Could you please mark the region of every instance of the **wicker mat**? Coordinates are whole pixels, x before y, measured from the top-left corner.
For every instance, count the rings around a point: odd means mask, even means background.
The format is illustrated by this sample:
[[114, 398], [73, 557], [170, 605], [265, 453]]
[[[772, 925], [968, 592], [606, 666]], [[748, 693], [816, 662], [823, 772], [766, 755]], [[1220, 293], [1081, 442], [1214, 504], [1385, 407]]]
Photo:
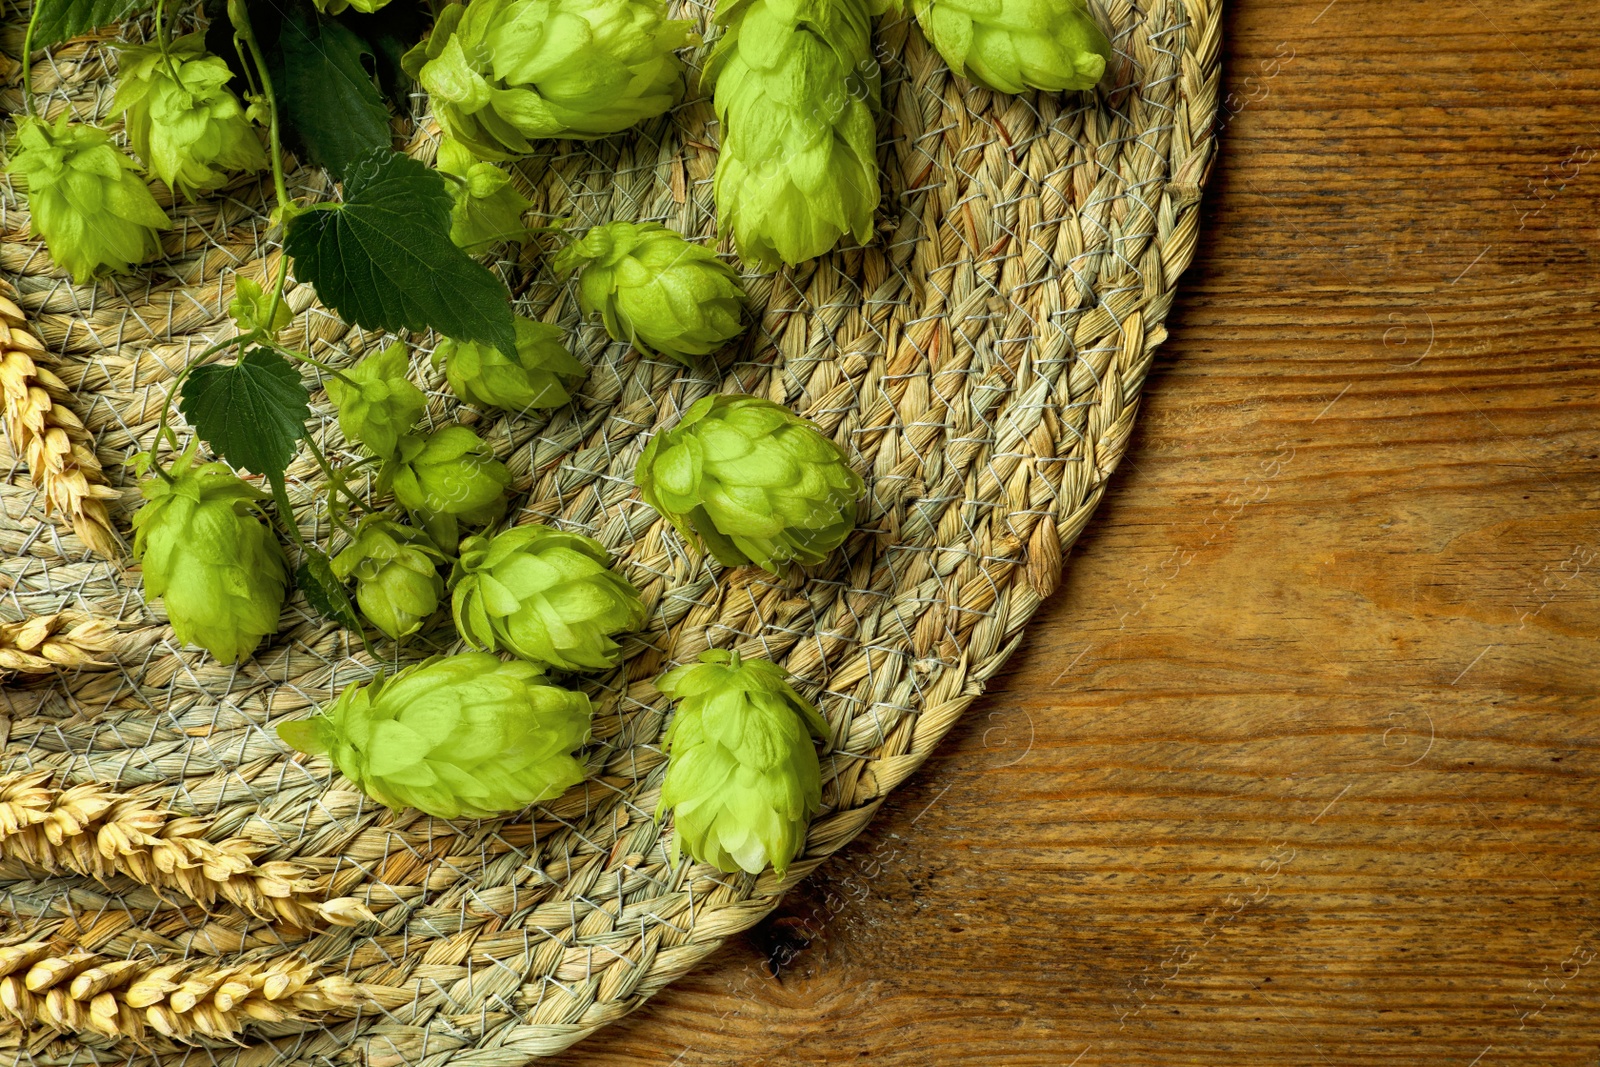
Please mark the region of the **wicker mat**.
[[[559, 799], [503, 821], [453, 823], [373, 806], [320, 759], [291, 756], [271, 727], [390, 667], [456, 648], [448, 619], [375, 664], [355, 638], [292, 597], [279, 634], [237, 669], [177, 643], [128, 562], [87, 553], [97, 527], [87, 512], [78, 535], [29, 478], [27, 455], [0, 466], [0, 618], [0, 643], [4, 752], [0, 767], [0, 1053], [16, 1062], [507, 1067], [556, 1052], [627, 1013], [770, 911], [781, 894], [863, 830], [888, 792], [911, 775], [1017, 646], [1123, 453], [1178, 278], [1196, 249], [1199, 193], [1212, 155], [1222, 0], [1115, 0], [1097, 5], [1118, 53], [1097, 93], [1008, 97], [954, 79], [908, 19], [890, 15], [876, 30], [885, 73], [880, 155], [888, 195], [875, 241], [790, 271], [744, 278], [760, 321], [718, 364], [693, 373], [611, 342], [549, 270], [539, 240], [498, 263], [523, 313], [562, 325], [591, 373], [575, 404], [533, 417], [490, 416], [456, 404], [427, 360], [432, 337], [414, 336], [413, 377], [429, 391], [431, 423], [471, 422], [514, 473], [518, 518], [584, 531], [609, 545], [652, 611], [623, 668], [588, 682], [597, 709], [586, 782]], [[271, 191], [253, 177], [198, 205], [175, 204], [163, 262], [139, 275], [73, 287], [29, 236], [26, 197], [4, 193], [0, 372], [54, 422], [32, 444], [81, 480], [103, 466], [110, 528], [123, 539], [138, 496], [129, 458], [147, 446], [176, 371], [231, 328], [225, 311], [237, 276], [269, 279], [281, 253], [262, 207]], [[788, 875], [734, 876], [668, 859], [669, 828], [653, 818], [665, 765], [659, 742], [669, 707], [650, 679], [713, 645], [779, 661], [828, 716], [823, 811]], [[752, 392], [795, 407], [843, 444], [870, 486], [862, 527], [825, 567], [779, 579], [701, 558], [638, 498], [630, 473], [647, 439], [703, 395]], [[582, 227], [616, 218], [657, 220], [690, 236], [715, 234], [711, 184], [717, 130], [708, 101], [693, 91], [679, 111], [623, 138], [557, 146], [516, 168], [537, 213]], [[105, 34], [59, 47], [33, 74], [50, 110], [108, 122], [114, 57]], [[288, 342], [342, 367], [386, 340], [344, 325], [291, 280]], [[303, 456], [288, 478], [307, 535], [315, 530], [316, 468]], [[324, 451], [349, 455], [320, 391], [312, 426]], [[331, 196], [322, 172], [291, 172], [295, 196]], [[5, 111], [20, 105], [14, 60], [0, 56]], [[429, 157], [438, 131], [422, 121], [409, 150]], [[0, 46], [18, 56], [23, 18], [12, 14]]]

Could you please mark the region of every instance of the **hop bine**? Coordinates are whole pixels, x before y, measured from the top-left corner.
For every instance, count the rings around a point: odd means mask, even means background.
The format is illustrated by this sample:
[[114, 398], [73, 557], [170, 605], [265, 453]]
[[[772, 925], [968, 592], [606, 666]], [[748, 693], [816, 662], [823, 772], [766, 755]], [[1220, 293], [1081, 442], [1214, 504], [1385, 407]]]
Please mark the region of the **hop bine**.
[[622, 650], [612, 635], [640, 628], [647, 614], [635, 587], [609, 568], [606, 549], [590, 538], [532, 524], [516, 527], [489, 538], [475, 537], [464, 540], [453, 579], [453, 610], [457, 629], [470, 646], [491, 651], [505, 649], [523, 658], [563, 670], [605, 669], [619, 663]]
[[432, 359], [435, 366], [443, 362], [452, 391], [462, 400], [487, 407], [496, 407], [515, 412], [557, 407], [571, 400], [571, 389], [585, 377], [585, 369], [567, 350], [563, 342], [564, 333], [559, 327], [518, 316], [516, 320], [516, 353], [513, 359], [491, 345], [445, 339], [436, 346]]
[[522, 223], [522, 216], [532, 205], [513, 185], [506, 171], [492, 163], [479, 161], [468, 148], [446, 137], [440, 144], [437, 159], [437, 170], [455, 179], [447, 182], [453, 201], [450, 236], [456, 245], [474, 254], [484, 253], [501, 243], [526, 236], [526, 228]]
[[257, 172], [268, 166], [265, 152], [241, 102], [226, 86], [233, 76], [224, 60], [204, 51], [203, 34], [196, 33], [175, 40], [164, 54], [158, 45], [126, 47], [120, 50], [118, 86], [112, 109], [123, 113], [129, 141], [150, 172], [191, 200], [226, 183], [231, 172]]
[[266, 496], [237, 477], [223, 463], [196, 464], [193, 446], [174, 463], [168, 477], [147, 478], [140, 485], [146, 503], [133, 518], [136, 557], [142, 561], [146, 595], [163, 598], [173, 630], [181, 641], [202, 646], [222, 662], [237, 662], [253, 651], [267, 634], [276, 633], [287, 581], [287, 571], [283, 551], [259, 515], [258, 502]]
[[503, 160], [532, 151], [531, 141], [542, 138], [592, 138], [610, 135], [668, 110], [682, 99], [682, 64], [674, 52], [694, 41], [689, 21], [666, 19], [660, 0], [474, 0], [472, 4], [446, 6], [428, 40], [408, 54], [407, 65], [428, 91], [438, 121], [446, 133], [485, 160]]
[[328, 755], [340, 772], [370, 796], [396, 810], [411, 807], [440, 818], [487, 817], [555, 797], [584, 778], [583, 767], [572, 754], [588, 738], [591, 710], [587, 696], [545, 684], [538, 667], [521, 661], [503, 662], [491, 654], [478, 652], [427, 660], [386, 679], [382, 674], [367, 686], [351, 686], [313, 718], [279, 725], [281, 739], [302, 752]]
[[379, 514], [364, 519], [353, 542], [331, 560], [333, 571], [341, 581], [356, 580], [356, 601], [364, 617], [394, 641], [419, 631], [423, 622], [437, 610], [446, 588], [437, 568], [447, 558], [422, 531], [407, 527]]
[[755, 562], [773, 574], [787, 561], [816, 565], [843, 542], [853, 527], [864, 484], [839, 447], [812, 424], [779, 405], [759, 397], [720, 395], [704, 398], [692, 406], [676, 427], [651, 439], [641, 456], [634, 475], [645, 501], [675, 524], [686, 540], [703, 539], [715, 557], [729, 567]]
[[30, 116], [18, 122], [7, 172], [22, 178], [26, 186], [33, 235], [43, 237], [55, 262], [68, 270], [80, 285], [102, 270], [122, 273], [160, 252], [156, 231], [170, 227], [170, 221], [136, 172], [136, 163], [111, 146], [108, 133], [95, 127], [70, 123], [64, 113], [54, 125]]
[[952, 70], [985, 87], [1014, 95], [1033, 89], [1051, 92], [1091, 89], [1100, 81], [1112, 52], [1109, 39], [1094, 20], [1084, 0], [912, 0], [918, 22]]
[[793, 265], [826, 253], [847, 235], [864, 244], [870, 237], [879, 194], [875, 123], [880, 94], [880, 72], [870, 45], [870, 19], [887, 8], [887, 0], [721, 0], [715, 22], [726, 28], [705, 70], [704, 83], [715, 86], [714, 105], [723, 132], [713, 185], [721, 235], [733, 233], [740, 257], [766, 271], [785, 263]]
[[742, 331], [741, 315], [746, 297], [734, 270], [710, 249], [691, 243], [660, 224], [618, 221], [592, 228], [557, 254], [551, 266], [559, 275], [577, 271], [580, 304], [586, 315], [599, 312], [611, 338], [630, 343], [644, 352], [662, 354], [686, 364], [723, 346]]
[[711, 650], [701, 654], [699, 664], [680, 667], [661, 676], [656, 683], [661, 692], [679, 701], [665, 739], [669, 762], [657, 815], [669, 809], [675, 814], [674, 859], [683, 848], [695, 859], [728, 872], [760, 873], [769, 863], [781, 875], [804, 845], [808, 824], [820, 807], [820, 765], [810, 737], [827, 737], [827, 723], [816, 710], [788, 684], [780, 667], [767, 660], [742, 660], [736, 652]]
[[409, 363], [405, 345], [398, 341], [344, 372], [344, 379], [330, 377], [326, 384], [328, 396], [337, 408], [340, 428], [347, 440], [364, 445], [376, 456], [389, 459], [397, 453], [400, 438], [420, 420], [426, 407], [426, 396], [406, 377]]

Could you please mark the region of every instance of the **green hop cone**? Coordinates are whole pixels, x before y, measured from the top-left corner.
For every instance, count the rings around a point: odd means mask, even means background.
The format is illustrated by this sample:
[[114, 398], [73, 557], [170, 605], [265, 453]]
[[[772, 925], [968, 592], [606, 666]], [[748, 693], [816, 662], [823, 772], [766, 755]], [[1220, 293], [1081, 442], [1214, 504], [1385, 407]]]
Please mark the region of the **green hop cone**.
[[532, 151], [531, 141], [540, 138], [594, 138], [608, 135], [665, 112], [682, 99], [682, 64], [674, 52], [694, 41], [688, 20], [668, 20], [660, 0], [475, 0], [462, 11], [447, 6], [426, 43], [410, 57], [444, 131], [485, 160], [503, 160]]
[[55, 262], [67, 270], [80, 285], [103, 269], [123, 273], [161, 251], [156, 232], [172, 225], [136, 172], [137, 165], [111, 145], [108, 133], [96, 127], [70, 123], [65, 113], [52, 125], [33, 117], [19, 119], [6, 172], [24, 179], [33, 235], [43, 237]]
[[302, 753], [327, 754], [341, 773], [374, 799], [396, 810], [410, 807], [441, 818], [488, 817], [555, 797], [584, 778], [583, 766], [572, 754], [589, 736], [591, 709], [586, 695], [544, 684], [540, 670], [530, 663], [504, 662], [485, 652], [430, 659], [386, 678], [381, 674], [367, 686], [350, 686], [313, 718], [279, 724], [279, 737]]
[[642, 453], [634, 475], [644, 500], [673, 523], [688, 541], [700, 536], [718, 560], [731, 567], [753, 562], [774, 573], [788, 560], [815, 566], [843, 542], [855, 524], [858, 501], [865, 488], [861, 477], [850, 467], [842, 450], [808, 421], [765, 398], [719, 395], [698, 400], [672, 430], [655, 435]]
[[632, 343], [643, 352], [664, 354], [686, 364], [717, 349], [742, 332], [741, 314], [746, 298], [735, 271], [709, 248], [691, 243], [660, 224], [618, 221], [593, 228], [558, 253], [551, 265], [559, 275], [578, 271], [580, 303], [585, 314], [600, 313], [611, 338]]
[[266, 497], [220, 463], [197, 464], [193, 447], [173, 464], [169, 480], [158, 477], [144, 480], [140, 487], [146, 502], [133, 518], [135, 556], [141, 560], [146, 596], [164, 598], [168, 617], [179, 640], [202, 646], [222, 662], [237, 662], [252, 652], [266, 635], [276, 633], [287, 582], [287, 569], [282, 549], [259, 517], [257, 503]]
[[640, 628], [647, 614], [635, 587], [608, 568], [608, 555], [598, 541], [531, 523], [504, 531], [492, 538], [472, 537], [463, 542], [453, 581], [453, 609], [457, 630], [470, 646], [491, 651], [505, 649], [523, 658], [563, 670], [599, 670], [617, 665], [622, 651], [612, 635]]
[[1110, 42], [1089, 11], [1085, 0], [912, 0], [918, 22], [952, 70], [978, 84], [1013, 95], [1032, 89], [1054, 92], [1091, 89], [1100, 81], [1112, 52]]
[[678, 667], [657, 679], [659, 691], [679, 701], [664, 741], [670, 758], [657, 814], [674, 811], [673, 860], [685, 848], [696, 861], [710, 863], [723, 871], [759, 874], [769, 863], [781, 875], [804, 846], [808, 824], [820, 807], [820, 765], [811, 737], [826, 738], [829, 727], [814, 707], [790, 687], [780, 667], [768, 660], [744, 660], [727, 650], [710, 650], [700, 655], [700, 664]]
[[319, 11], [331, 15], [338, 15], [349, 9], [362, 13], [371, 14], [386, 6], [391, 0], [314, 0], [314, 4]]
[[365, 358], [354, 367], [343, 372], [343, 378], [328, 378], [326, 385], [328, 396], [337, 408], [340, 428], [347, 440], [364, 445], [376, 456], [387, 459], [396, 455], [399, 439], [420, 420], [426, 407], [426, 396], [407, 377], [409, 359], [405, 344], [397, 341], [379, 352]]
[[273, 293], [263, 290], [261, 286], [250, 278], [235, 275], [235, 295], [227, 310], [242, 334], [260, 330], [271, 336], [275, 336], [292, 321], [293, 313], [287, 302]]
[[380, 470], [378, 481], [380, 491], [392, 488], [396, 501], [420, 517], [437, 545], [453, 548], [459, 539], [458, 524], [481, 525], [493, 522], [504, 513], [510, 473], [493, 455], [493, 448], [470, 429], [458, 425], [443, 428], [428, 435], [404, 435], [398, 441], [396, 453]]
[[118, 87], [111, 109], [123, 113], [129, 141], [150, 172], [191, 200], [226, 183], [230, 172], [255, 172], [267, 167], [267, 159], [260, 140], [239, 99], [226, 86], [233, 76], [223, 58], [205, 52], [202, 34], [195, 33], [173, 41], [165, 58], [157, 45], [133, 46], [119, 50]]
[[454, 179], [446, 182], [453, 199], [450, 237], [455, 244], [473, 254], [485, 253], [498, 244], [524, 237], [527, 231], [521, 217], [532, 205], [513, 185], [506, 171], [492, 163], [479, 161], [467, 147], [447, 138], [440, 143], [436, 168]]
[[796, 264], [828, 252], [846, 235], [863, 244], [870, 238], [879, 195], [875, 121], [882, 78], [870, 44], [870, 19], [883, 10], [879, 0], [720, 0], [715, 21], [726, 28], [705, 70], [704, 83], [715, 85], [714, 105], [723, 133], [713, 183], [721, 236], [731, 231], [741, 257], [765, 270]]
[[585, 378], [585, 369], [566, 349], [561, 328], [518, 316], [516, 320], [517, 350], [515, 360], [491, 345], [445, 339], [434, 348], [433, 364], [444, 363], [449, 384], [458, 398], [473, 404], [516, 412], [562, 406], [571, 399], [570, 389]]
[[422, 531], [402, 525], [387, 517], [374, 515], [364, 519], [353, 542], [331, 560], [334, 573], [342, 581], [356, 580], [356, 601], [364, 617], [394, 641], [415, 633], [426, 619], [436, 612], [446, 589], [438, 568], [447, 558]]

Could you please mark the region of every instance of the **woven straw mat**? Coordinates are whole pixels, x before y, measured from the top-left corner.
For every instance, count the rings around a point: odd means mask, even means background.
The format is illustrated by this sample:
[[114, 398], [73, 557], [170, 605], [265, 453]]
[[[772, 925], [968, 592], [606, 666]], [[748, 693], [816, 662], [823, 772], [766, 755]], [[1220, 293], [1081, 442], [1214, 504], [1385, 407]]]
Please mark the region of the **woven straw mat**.
[[[543, 522], [600, 538], [652, 611], [623, 668], [583, 680], [596, 708], [585, 783], [556, 800], [503, 820], [450, 822], [373, 805], [321, 760], [291, 754], [272, 727], [387, 669], [459, 648], [447, 617], [376, 664], [355, 638], [291, 595], [278, 635], [237, 668], [177, 643], [129, 560], [97, 557], [30, 479], [25, 455], [0, 467], [0, 623], [0, 647], [35, 650], [4, 678], [0, 816], [0, 1053], [13, 1062], [508, 1067], [556, 1052], [630, 1011], [771, 910], [784, 892], [862, 831], [889, 791], [910, 776], [1015, 649], [1123, 454], [1176, 283], [1196, 248], [1200, 189], [1212, 155], [1222, 0], [1113, 0], [1096, 6], [1117, 53], [1097, 92], [1001, 96], [954, 78], [908, 18], [890, 14], [875, 30], [884, 74], [880, 150], [885, 192], [874, 241], [774, 275], [746, 275], [755, 326], [715, 362], [693, 371], [611, 342], [547, 266], [548, 236], [496, 263], [524, 314], [561, 324], [590, 375], [575, 403], [554, 412], [512, 417], [459, 406], [428, 361], [433, 336], [413, 336], [413, 376], [430, 394], [429, 423], [470, 423], [514, 472], [515, 522]], [[163, 260], [136, 274], [74, 287], [29, 235], [26, 197], [7, 185], [1, 205], [4, 349], [29, 352], [58, 417], [105, 471], [110, 522], [124, 540], [139, 497], [130, 458], [146, 448], [184, 360], [232, 331], [225, 309], [238, 276], [270, 282], [280, 255], [267, 180], [250, 176], [198, 204], [175, 203]], [[787, 875], [733, 876], [669, 858], [670, 826], [653, 818], [666, 763], [659, 744], [670, 707], [650, 680], [712, 646], [777, 661], [827, 716], [823, 809]], [[794, 407], [842, 444], [869, 486], [860, 528], [826, 565], [773, 578], [755, 568], [721, 569], [640, 501], [631, 474], [644, 443], [702, 396], [755, 393]], [[555, 144], [515, 168], [537, 219], [651, 220], [713, 242], [717, 123], [691, 69], [689, 100], [669, 116], [607, 141]], [[60, 46], [33, 73], [45, 109], [109, 124], [115, 59], [110, 31]], [[291, 277], [289, 343], [341, 367], [393, 339], [343, 324]], [[303, 453], [289, 472], [290, 494], [307, 537], [324, 537], [314, 463]], [[22, 15], [13, 13], [0, 37], [0, 101], [16, 112]], [[354, 460], [318, 387], [311, 429], [327, 452]], [[291, 166], [291, 193], [312, 200], [334, 195], [322, 171]], [[407, 150], [430, 159], [438, 128], [424, 118]], [[686, 9], [709, 34], [709, 6]]]

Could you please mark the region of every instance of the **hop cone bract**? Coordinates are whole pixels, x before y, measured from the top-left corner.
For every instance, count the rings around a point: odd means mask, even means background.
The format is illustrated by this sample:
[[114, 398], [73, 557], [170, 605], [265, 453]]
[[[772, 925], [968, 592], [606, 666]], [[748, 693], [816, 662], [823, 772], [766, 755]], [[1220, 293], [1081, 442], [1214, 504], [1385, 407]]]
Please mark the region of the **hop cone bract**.
[[473, 648], [504, 651], [563, 670], [605, 669], [619, 662], [621, 650], [613, 635], [641, 627], [646, 611], [634, 586], [609, 568], [606, 550], [593, 539], [532, 524], [512, 528], [491, 538], [473, 537], [463, 541], [454, 579], [453, 610], [458, 632]]
[[862, 243], [869, 239], [879, 195], [875, 124], [882, 78], [870, 45], [870, 18], [883, 10], [879, 0], [721, 0], [715, 20], [726, 28], [706, 68], [705, 81], [715, 84], [714, 105], [723, 133], [713, 182], [721, 235], [732, 231], [739, 253], [746, 261], [768, 270], [823, 255], [847, 235]]
[[426, 395], [407, 378], [409, 359], [404, 343], [398, 341], [343, 372], [343, 378], [329, 377], [325, 389], [337, 409], [341, 432], [350, 442], [363, 444], [375, 455], [386, 459], [396, 455], [399, 439], [421, 419], [426, 406]]
[[571, 400], [570, 388], [585, 378], [585, 369], [568, 351], [563, 342], [564, 333], [559, 327], [518, 316], [516, 322], [517, 351], [514, 360], [494, 346], [445, 338], [435, 347], [433, 364], [445, 363], [446, 377], [457, 397], [470, 403], [517, 412], [561, 406]]
[[226, 184], [229, 172], [253, 172], [266, 168], [268, 158], [242, 103], [227, 86], [233, 75], [223, 58], [205, 52], [202, 33], [182, 37], [172, 43], [165, 59], [157, 45], [125, 47], [119, 53], [118, 86], [112, 110], [123, 112], [130, 144], [151, 172], [190, 199]]
[[332, 570], [341, 581], [356, 580], [356, 600], [363, 615], [383, 633], [396, 641], [417, 631], [425, 620], [436, 612], [446, 587], [437, 567], [447, 558], [422, 531], [402, 525], [386, 517], [374, 514], [363, 521], [353, 542], [332, 559]]
[[1032, 89], [1054, 92], [1092, 88], [1100, 81], [1112, 52], [1110, 42], [1089, 11], [1085, 0], [912, 0], [917, 20], [952, 70], [981, 85], [1014, 95]]
[[632, 343], [644, 352], [664, 354], [688, 365], [692, 358], [715, 351], [743, 330], [740, 318], [745, 296], [735, 271], [711, 249], [690, 242], [660, 224], [618, 221], [593, 228], [558, 253], [551, 266], [561, 275], [577, 269], [581, 307], [586, 314], [600, 313], [611, 338]]
[[33, 235], [44, 237], [54, 261], [69, 271], [77, 283], [84, 283], [102, 268], [121, 273], [161, 251], [155, 231], [170, 227], [170, 221], [136, 172], [137, 165], [111, 145], [108, 133], [96, 127], [70, 123], [64, 113], [53, 126], [37, 118], [23, 118], [18, 122], [7, 172], [25, 180]]
[[591, 138], [609, 135], [668, 110], [682, 98], [682, 63], [673, 52], [691, 42], [688, 20], [667, 20], [661, 0], [475, 0], [457, 15], [448, 6], [425, 46], [418, 78], [429, 92], [435, 115], [445, 132], [485, 159], [505, 159], [532, 151], [530, 141], [541, 138]]
[[653, 438], [642, 453], [634, 475], [646, 502], [670, 519], [688, 541], [698, 533], [718, 560], [731, 567], [753, 562], [772, 572], [790, 560], [814, 566], [839, 546], [853, 527], [864, 481], [849, 465], [843, 451], [812, 424], [779, 405], [759, 397], [720, 395], [702, 399], [691, 407], [676, 427]]
[[487, 817], [555, 797], [584, 778], [583, 767], [572, 754], [589, 736], [591, 709], [587, 696], [544, 684], [539, 669], [530, 663], [504, 662], [485, 652], [430, 659], [386, 678], [381, 674], [367, 686], [351, 686], [311, 719], [280, 724], [278, 731], [284, 741], [303, 752], [328, 755], [340, 772], [373, 798], [394, 809], [411, 807], [440, 818]]
[[204, 647], [222, 662], [237, 662], [254, 650], [265, 636], [276, 632], [288, 578], [283, 551], [257, 513], [257, 503], [265, 495], [240, 479], [221, 463], [195, 464], [193, 449], [179, 458], [170, 471], [171, 481], [158, 477], [141, 482], [145, 503], [133, 518], [135, 556], [142, 561], [146, 596], [164, 598], [168, 617], [179, 640]]
[[437, 169], [460, 180], [446, 182], [453, 199], [450, 236], [455, 245], [475, 254], [485, 252], [496, 245], [526, 236], [521, 217], [532, 205], [513, 185], [506, 171], [492, 163], [479, 161], [468, 148], [448, 138], [440, 143], [437, 160]]
[[674, 858], [685, 847], [693, 858], [728, 872], [760, 873], [770, 863], [780, 875], [803, 847], [809, 822], [820, 807], [820, 764], [810, 736], [827, 737], [828, 727], [821, 715], [787, 683], [782, 669], [770, 661], [745, 659], [723, 649], [701, 653], [700, 664], [674, 668], [656, 681], [658, 689], [679, 701], [665, 739], [669, 763], [657, 813], [672, 809], [675, 821]]

